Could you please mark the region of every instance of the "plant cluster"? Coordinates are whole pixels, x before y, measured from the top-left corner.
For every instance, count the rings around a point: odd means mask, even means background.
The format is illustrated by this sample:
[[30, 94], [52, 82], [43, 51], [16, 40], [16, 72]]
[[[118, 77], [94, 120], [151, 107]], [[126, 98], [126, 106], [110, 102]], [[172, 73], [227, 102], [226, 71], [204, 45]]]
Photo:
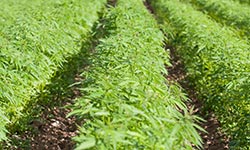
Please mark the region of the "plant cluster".
[[86, 120], [80, 129], [80, 135], [74, 138], [77, 143], [76, 150], [92, 148], [90, 149], [154, 149], [158, 150], [165, 149], [176, 149], [180, 150], [193, 149], [192, 144], [198, 147], [201, 146], [201, 139], [196, 129], [203, 130], [194, 122], [199, 120], [197, 116], [191, 115], [184, 103], [187, 99], [178, 86], [170, 84], [163, 75], [167, 73], [165, 68], [165, 64], [169, 65], [169, 54], [164, 50], [163, 45], [164, 36], [158, 27], [157, 23], [153, 17], [147, 10], [143, 4], [143, 0], [118, 0], [115, 8], [111, 8], [105, 16], [105, 23], [98, 26], [104, 26], [108, 36], [99, 40], [99, 44], [89, 58], [90, 64], [87, 71], [82, 74], [85, 78], [83, 86], [85, 85], [81, 90], [84, 96], [76, 100], [73, 106], [73, 111], [68, 115], [76, 115]]
[[98, 18], [98, 13], [106, 2], [106, 0], [92, 0], [91, 2], [87, 0], [75, 0], [71, 1], [65, 0], [49, 0], [45, 1], [37, 0], [18, 0], [1, 0], [0, 3], [1, 8], [0, 11], [0, 67], [0, 141], [6, 138], [5, 133], [7, 132], [5, 127], [7, 123], [14, 123], [22, 116], [22, 112], [26, 104], [31, 101], [31, 97], [34, 96], [37, 91], [41, 91], [44, 87], [54, 75], [58, 68], [62, 67], [63, 63], [67, 61], [67, 58], [79, 52], [81, 48], [81, 42], [85, 39], [93, 24]]
[[241, 32], [243, 32], [249, 36], [250, 34], [249, 29], [250, 31], [250, 7], [247, 5], [240, 4], [239, 2], [231, 0], [191, 0], [193, 4], [196, 4], [199, 8], [199, 9], [207, 11], [209, 15], [210, 15], [218, 21], [221, 21], [226, 23], [227, 24], [240, 29], [244, 31]]
[[250, 0], [236, 0], [234, 1], [238, 1], [243, 4], [250, 4]]
[[226, 27], [221, 26], [221, 24], [217, 23], [201, 12], [196, 10], [190, 5], [186, 3], [182, 3], [177, 0], [151, 0], [160, 21], [164, 19], [163, 26], [167, 35], [171, 35], [173, 38], [172, 42], [178, 49], [177, 51], [182, 58], [191, 81], [194, 85], [199, 94], [201, 99], [204, 99], [205, 104], [207, 107], [207, 111], [213, 110], [218, 117], [223, 129], [231, 138], [230, 143], [230, 147], [237, 149], [249, 149], [250, 142], [250, 95], [249, 91], [250, 83], [250, 47], [247, 43], [247, 41], [239, 38], [233, 31]]

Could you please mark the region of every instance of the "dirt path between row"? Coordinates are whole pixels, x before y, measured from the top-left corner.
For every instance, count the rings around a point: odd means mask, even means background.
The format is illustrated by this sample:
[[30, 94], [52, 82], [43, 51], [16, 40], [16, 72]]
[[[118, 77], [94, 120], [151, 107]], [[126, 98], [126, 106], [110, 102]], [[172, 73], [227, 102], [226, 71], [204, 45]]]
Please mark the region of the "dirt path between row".
[[[30, 148], [33, 150], [73, 150], [76, 144], [72, 141], [72, 137], [76, 136], [78, 133], [78, 128], [82, 123], [73, 116], [69, 117], [66, 116], [72, 111], [69, 107], [73, 103], [75, 99], [81, 96], [80, 91], [76, 88], [72, 87], [71, 90], [72, 90], [72, 94], [71, 96], [66, 98], [60, 105], [57, 105], [53, 107], [46, 107], [40, 117], [40, 120], [36, 120], [31, 122], [32, 127], [36, 130], [36, 134], [29, 133], [31, 134], [26, 134], [26, 138], [30, 140]], [[74, 79], [75, 83], [81, 81], [81, 77], [77, 74]]]

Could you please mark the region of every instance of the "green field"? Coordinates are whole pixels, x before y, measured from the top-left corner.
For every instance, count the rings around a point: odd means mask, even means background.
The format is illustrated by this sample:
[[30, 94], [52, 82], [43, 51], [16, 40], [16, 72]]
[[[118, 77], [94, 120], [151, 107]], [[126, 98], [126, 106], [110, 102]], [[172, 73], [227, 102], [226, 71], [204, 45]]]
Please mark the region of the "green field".
[[[186, 105], [190, 100], [187, 94], [179, 84], [166, 78], [169, 73], [166, 68], [171, 66], [171, 59], [170, 51], [166, 47], [173, 47], [183, 64], [187, 77], [185, 81], [191, 85], [203, 105], [202, 112], [215, 114], [220, 126], [219, 130], [229, 138], [229, 149], [236, 150], [248, 150], [250, 146], [250, 46], [249, 38], [250, 20], [250, 2], [245, 0], [148, 0], [147, 8], [144, 0], [119, 0], [115, 1], [99, 0], [32, 0], [0, 0], [0, 21], [0, 140], [3, 144], [0, 148], [4, 149], [6, 143], [11, 143], [10, 135], [18, 132], [13, 126], [22, 124], [22, 119], [34, 115], [28, 113], [28, 107], [32, 104], [37, 105], [38, 97], [63, 70], [65, 66], [71, 66], [72, 72], [75, 64], [83, 60], [88, 63], [80, 68], [81, 81], [68, 86], [80, 85], [78, 97], [73, 99], [70, 107], [72, 111], [67, 116], [76, 116], [81, 123], [78, 127], [78, 134], [71, 139], [75, 142], [75, 149], [79, 150], [86, 149], [131, 149], [170, 150], [203, 149], [203, 139], [198, 132], [206, 132], [200, 125], [203, 117], [192, 113], [192, 109]], [[65, 87], [58, 84], [54, 88], [66, 91]], [[53, 101], [47, 100], [46, 105], [50, 105]], [[79, 60], [73, 58], [85, 57]], [[86, 45], [90, 40], [91, 46]], [[84, 47], [88, 49], [83, 52]]]

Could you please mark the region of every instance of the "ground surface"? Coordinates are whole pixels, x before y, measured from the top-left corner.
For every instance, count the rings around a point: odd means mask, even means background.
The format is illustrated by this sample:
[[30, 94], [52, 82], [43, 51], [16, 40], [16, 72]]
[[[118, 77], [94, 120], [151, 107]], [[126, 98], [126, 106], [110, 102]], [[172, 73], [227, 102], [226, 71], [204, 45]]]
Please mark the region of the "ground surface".
[[[45, 110], [45, 111], [40, 118], [44, 121], [37, 121], [33, 122], [33, 127], [37, 129], [37, 134], [34, 135], [30, 134], [32, 136], [27, 135], [26, 139], [27, 138], [29, 138], [31, 142], [30, 147], [31, 145], [31, 149], [36, 150], [40, 150], [44, 149], [49, 150], [69, 150], [73, 149], [74, 145], [74, 142], [72, 142], [71, 137], [75, 136], [77, 135], [77, 131], [76, 120], [74, 117], [68, 118], [66, 118], [67, 113], [71, 112], [70, 111], [69, 109], [57, 107], [53, 107], [55, 108]], [[67, 103], [64, 105], [68, 105]], [[53, 117], [49, 116], [53, 115]]]

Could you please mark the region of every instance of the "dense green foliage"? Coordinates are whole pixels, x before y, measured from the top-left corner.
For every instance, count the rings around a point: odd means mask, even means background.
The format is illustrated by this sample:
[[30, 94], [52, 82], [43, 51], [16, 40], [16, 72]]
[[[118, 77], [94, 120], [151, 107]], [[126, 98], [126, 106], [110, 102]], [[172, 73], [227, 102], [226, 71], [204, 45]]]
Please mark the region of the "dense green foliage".
[[37, 0], [1, 0], [0, 3], [1, 8], [0, 11], [0, 78], [0, 140], [4, 139], [6, 130], [5, 125], [9, 120], [12, 124], [20, 117], [25, 105], [30, 101], [30, 97], [35, 95], [36, 91], [41, 90], [48, 83], [50, 78], [54, 75], [55, 71], [72, 55], [80, 51], [81, 47], [81, 42], [85, 39], [93, 24], [98, 18], [98, 12], [104, 4], [106, 0], [92, 0], [91, 2], [88, 0], [74, 0], [70, 1], [66, 0], [49, 0], [45, 1]]
[[[73, 139], [78, 143], [76, 149], [171, 149], [193, 149], [193, 145], [201, 148], [201, 139], [196, 130], [203, 130], [194, 122], [200, 119], [188, 111], [184, 103], [187, 99], [178, 86], [167, 81], [164, 75], [168, 75], [164, 65], [169, 65], [169, 54], [163, 47], [164, 35], [160, 30], [154, 18], [147, 10], [143, 4], [143, 0], [117, 0], [117, 5], [106, 13], [97, 28], [102, 28], [96, 34], [105, 37], [98, 40], [98, 46], [92, 51], [87, 52], [89, 65], [86, 72], [82, 74], [84, 78], [81, 98], [77, 99], [72, 107], [73, 111], [68, 115], [76, 115], [85, 120], [80, 130], [80, 134]], [[230, 137], [230, 148], [246, 150], [250, 148], [250, 96], [249, 92], [250, 82], [250, 51], [249, 41], [245, 40], [238, 36], [232, 28], [222, 26], [222, 23], [235, 27], [249, 36], [250, 24], [250, 0], [150, 0], [168, 38], [167, 41], [177, 47], [177, 52], [183, 59], [190, 80], [199, 94], [200, 98], [204, 100], [206, 107], [206, 111], [212, 110], [218, 117], [223, 129]], [[0, 0], [0, 21], [0, 141], [6, 138], [6, 125], [16, 123], [23, 115], [24, 110], [30, 102], [35, 102], [34, 98], [50, 81], [58, 69], [62, 68], [72, 55], [79, 54], [83, 41], [86, 41], [93, 25], [98, 18], [98, 14], [108, 0], [49, 0], [45, 1], [39, 0]], [[208, 18], [207, 13], [214, 19]], [[194, 4], [195, 8], [187, 2]]]
[[224, 131], [231, 137], [230, 146], [231, 148], [240, 149], [249, 149], [250, 141], [250, 96], [249, 92], [250, 82], [250, 48], [246, 41], [239, 38], [229, 29], [220, 25], [207, 17], [206, 15], [190, 6], [177, 0], [152, 0], [152, 3], [159, 18], [159, 20], [165, 20], [164, 25], [165, 31], [167, 35], [170, 35], [174, 38], [172, 42], [178, 47], [178, 52], [184, 61], [189, 76], [200, 96], [204, 101], [207, 107], [207, 111], [213, 110], [218, 117]]
[[201, 146], [201, 140], [195, 128], [199, 128], [194, 122], [198, 117], [190, 115], [183, 101], [187, 100], [185, 96], [176, 85], [170, 85], [163, 74], [167, 74], [165, 68], [165, 64], [169, 64], [168, 60], [169, 54], [162, 48], [163, 44], [164, 36], [159, 29], [155, 20], [144, 6], [142, 0], [118, 0], [116, 7], [111, 9], [105, 16], [105, 20], [103, 25], [108, 34], [106, 38], [100, 39], [100, 44], [97, 46], [95, 51], [89, 59], [90, 64], [88, 72], [83, 73], [85, 80], [85, 86], [82, 90], [84, 96], [76, 101], [72, 115], [77, 115], [85, 119], [85, 122], [80, 130], [80, 135], [74, 139], [77, 141], [77, 150], [90, 148], [99, 150], [114, 149], [156, 149], [154, 150], [166, 149], [170, 150], [174, 149], [183, 150], [192, 149], [191, 143], [197, 146]]
[[200, 9], [204, 11], [205, 10], [214, 18], [218, 21], [220, 21], [224, 22], [229, 25], [231, 25], [237, 28], [242, 29], [244, 33], [246, 33], [249, 37], [250, 33], [250, 6], [241, 4], [232, 0], [191, 0], [192, 2], [193, 3], [197, 5]]
[[246, 4], [250, 4], [250, 0], [236, 0], [234, 1], [238, 1], [244, 4], [245, 3]]

